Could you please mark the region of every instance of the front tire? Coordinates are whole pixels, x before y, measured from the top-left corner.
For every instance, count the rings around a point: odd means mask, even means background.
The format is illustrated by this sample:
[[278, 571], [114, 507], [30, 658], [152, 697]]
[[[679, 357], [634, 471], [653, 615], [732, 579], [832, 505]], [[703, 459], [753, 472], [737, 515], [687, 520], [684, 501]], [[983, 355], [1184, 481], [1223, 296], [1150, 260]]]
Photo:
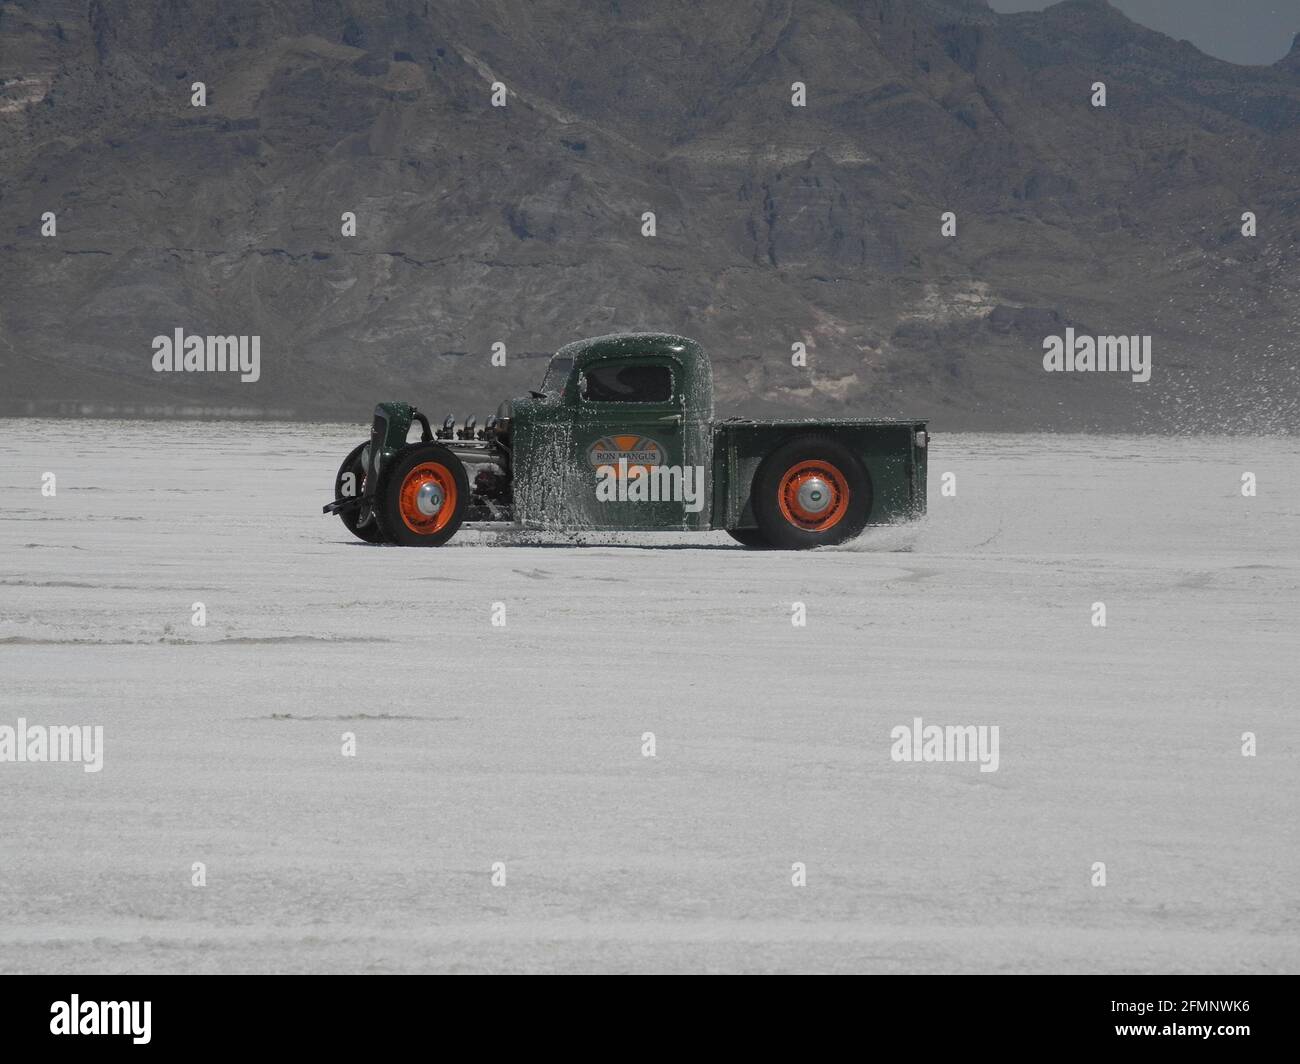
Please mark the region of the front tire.
[[418, 443], [399, 451], [381, 473], [375, 499], [375, 512], [384, 535], [390, 542], [405, 546], [440, 546], [453, 536], [463, 521], [470, 495], [467, 476], [461, 460], [441, 443]]
[[866, 526], [872, 508], [872, 486], [868, 473], [859, 458], [839, 441], [827, 436], [810, 435], [796, 438], [776, 448], [763, 460], [755, 474], [752, 491], [752, 508], [761, 534], [776, 549], [806, 549], [844, 542], [858, 536]]
[[[335, 483], [335, 500], [340, 501], [346, 498], [354, 498], [361, 493], [365, 472], [362, 456], [368, 447], [368, 443], [362, 443], [349, 453], [338, 470]], [[369, 508], [363, 507], [339, 513], [340, 519], [348, 530], [359, 539], [369, 543], [383, 543], [383, 536], [376, 518]], [[365, 523], [359, 523], [364, 515]]]

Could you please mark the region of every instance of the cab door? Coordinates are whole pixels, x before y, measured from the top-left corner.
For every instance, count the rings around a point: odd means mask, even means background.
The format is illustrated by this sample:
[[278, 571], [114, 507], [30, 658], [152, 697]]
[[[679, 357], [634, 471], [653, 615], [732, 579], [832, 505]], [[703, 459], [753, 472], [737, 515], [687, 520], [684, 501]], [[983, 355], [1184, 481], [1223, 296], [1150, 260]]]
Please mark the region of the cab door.
[[570, 504], [589, 527], [603, 529], [685, 529], [688, 486], [702, 492], [703, 485], [682, 482], [691, 464], [684, 422], [681, 364], [669, 356], [630, 356], [603, 358], [578, 370], [574, 438], [575, 495]]

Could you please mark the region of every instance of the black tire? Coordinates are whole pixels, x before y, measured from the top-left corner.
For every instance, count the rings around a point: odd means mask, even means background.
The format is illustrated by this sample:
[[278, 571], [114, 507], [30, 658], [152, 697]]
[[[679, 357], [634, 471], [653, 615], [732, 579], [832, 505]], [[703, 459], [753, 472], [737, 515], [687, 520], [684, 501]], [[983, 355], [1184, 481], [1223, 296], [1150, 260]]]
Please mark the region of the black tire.
[[756, 549], [766, 548], [769, 544], [758, 529], [727, 529], [727, 534], [738, 543], [747, 548]]
[[[828, 436], [808, 435], [793, 439], [779, 446], [766, 456], [756, 471], [752, 488], [751, 504], [759, 530], [769, 545], [777, 549], [806, 549], [843, 542], [858, 536], [866, 526], [872, 507], [872, 487], [869, 475], [859, 458], [843, 444]], [[811, 494], [821, 496], [829, 489], [829, 501], [815, 500], [824, 508], [815, 514], [802, 510], [797, 501], [800, 497], [796, 487], [800, 476], [815, 477], [821, 483], [812, 485]], [[786, 493], [785, 506], [781, 504], [784, 484]]]
[[[361, 494], [364, 472], [361, 456], [369, 444], [363, 443], [354, 448], [344, 460], [336, 475], [335, 486], [335, 501]], [[377, 520], [367, 507], [360, 510], [353, 508], [339, 514], [340, 519], [348, 530], [359, 539], [369, 543], [379, 543], [385, 541]], [[348, 495], [344, 495], [345, 479], [351, 473], [350, 485], [353, 491]], [[360, 523], [364, 517], [364, 523]]]
[[[375, 510], [381, 530], [388, 541], [403, 546], [440, 546], [451, 538], [463, 522], [470, 495], [467, 475], [459, 458], [442, 444], [430, 442], [411, 445], [398, 452], [381, 471], [375, 498]], [[436, 513], [430, 514], [419, 511], [417, 486], [421, 483], [438, 485], [443, 501]], [[411, 475], [422, 467], [428, 467], [425, 479]], [[432, 472], [434, 467], [441, 468], [441, 473]]]

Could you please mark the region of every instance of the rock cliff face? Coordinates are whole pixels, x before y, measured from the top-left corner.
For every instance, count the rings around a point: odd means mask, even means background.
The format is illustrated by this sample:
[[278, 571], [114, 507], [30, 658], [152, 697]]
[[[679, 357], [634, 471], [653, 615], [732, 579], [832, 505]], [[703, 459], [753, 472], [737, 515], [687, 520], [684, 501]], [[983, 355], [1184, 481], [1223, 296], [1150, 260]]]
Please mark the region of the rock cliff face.
[[[0, 411], [237, 409], [363, 419], [377, 398], [410, 398], [435, 413], [479, 411], [541, 379], [542, 356], [577, 336], [647, 328], [688, 334], [712, 351], [720, 412], [918, 414], [942, 428], [1297, 429], [1300, 313], [1300, 46], [1274, 67], [1235, 67], [1135, 24], [1101, 0], [1070, 0], [1040, 13], [998, 16], [979, 0], [758, 0], [743, 4], [554, 0], [267, 3], [257, 0], [36, 2], [0, 3]], [[1152, 336], [1152, 381], [1135, 385], [1127, 374], [1045, 374], [1042, 340], [1071, 326], [1079, 333]], [[151, 338], [180, 328], [191, 334], [260, 335], [261, 379], [242, 385], [234, 374], [153, 372]], [[808, 368], [790, 365], [794, 342], [807, 344]], [[792, 82], [806, 84], [806, 107], [791, 106]], [[956, 214], [956, 236], [941, 236], [941, 214]], [[205, 83], [207, 107], [191, 106], [193, 83]], [[1241, 235], [1246, 211], [1257, 216], [1258, 236]], [[57, 236], [41, 235], [45, 211], [55, 212]], [[506, 86], [506, 107], [492, 107], [493, 82]], [[1106, 107], [1092, 106], [1093, 83], [1106, 84]], [[490, 364], [494, 342], [506, 347], [506, 367]], [[340, 233], [347, 211], [356, 213], [356, 236]], [[654, 212], [656, 234], [643, 237], [643, 214]]]

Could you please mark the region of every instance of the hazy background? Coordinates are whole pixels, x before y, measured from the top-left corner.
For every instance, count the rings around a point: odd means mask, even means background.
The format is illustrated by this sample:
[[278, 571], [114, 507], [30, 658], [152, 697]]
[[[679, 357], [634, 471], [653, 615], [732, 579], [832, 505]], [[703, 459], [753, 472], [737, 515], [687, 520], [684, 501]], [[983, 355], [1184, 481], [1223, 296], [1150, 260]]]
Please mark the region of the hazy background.
[[[1209, 55], [1241, 64], [1272, 64], [1286, 54], [1295, 35], [1300, 33], [1300, 3], [1269, 0], [1111, 0], [1112, 4], [1137, 22], [1176, 38], [1188, 40]], [[990, 7], [999, 12], [1039, 11], [1051, 5], [1041, 0], [990, 0]]]

